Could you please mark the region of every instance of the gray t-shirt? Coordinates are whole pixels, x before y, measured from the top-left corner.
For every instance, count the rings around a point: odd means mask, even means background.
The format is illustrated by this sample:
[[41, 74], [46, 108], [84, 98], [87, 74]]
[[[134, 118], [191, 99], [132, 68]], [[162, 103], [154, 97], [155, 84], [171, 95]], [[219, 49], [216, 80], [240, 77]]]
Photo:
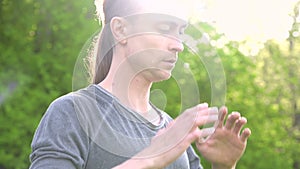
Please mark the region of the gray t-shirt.
[[[160, 114], [161, 121], [159, 125], [152, 124], [140, 115], [120, 103], [117, 98], [112, 95], [98, 85], [91, 85], [86, 88], [70, 93], [55, 100], [49, 107], [43, 117], [35, 133], [32, 143], [32, 152], [30, 156], [31, 164], [30, 169], [109, 169], [124, 162], [142, 150], [149, 145], [152, 137], [161, 129], [165, 127], [173, 119], [164, 112], [154, 107], [156, 111]], [[200, 161], [198, 157], [191, 146], [174, 162], [165, 168], [170, 169], [201, 169]], [[159, 152], [166, 151], [173, 147], [171, 144]]]

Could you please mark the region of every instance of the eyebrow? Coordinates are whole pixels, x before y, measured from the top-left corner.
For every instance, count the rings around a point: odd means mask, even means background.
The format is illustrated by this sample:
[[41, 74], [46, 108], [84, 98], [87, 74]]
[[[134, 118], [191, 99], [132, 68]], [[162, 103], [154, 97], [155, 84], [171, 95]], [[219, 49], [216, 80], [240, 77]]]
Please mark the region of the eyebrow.
[[173, 26], [177, 26], [181, 28], [186, 28], [188, 26], [188, 22], [181, 20], [180, 21], [182, 22], [178, 22], [174, 20], [163, 20], [159, 21], [159, 23], [163, 23], [172, 24]]
[[188, 27], [188, 23], [186, 21], [183, 25], [182, 23], [182, 26], [179, 27], [183, 28], [187, 28]]
[[177, 18], [173, 20], [170, 20], [170, 22], [171, 22], [175, 25], [181, 28], [186, 28], [188, 26], [188, 22]]

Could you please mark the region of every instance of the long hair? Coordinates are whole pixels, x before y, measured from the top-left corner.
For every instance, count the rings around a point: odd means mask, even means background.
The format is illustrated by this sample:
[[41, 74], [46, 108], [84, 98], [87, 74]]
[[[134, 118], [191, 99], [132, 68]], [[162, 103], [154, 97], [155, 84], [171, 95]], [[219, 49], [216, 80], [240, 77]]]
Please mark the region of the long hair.
[[124, 16], [128, 15], [136, 10], [136, 6], [129, 0], [95, 0], [96, 12], [99, 21], [102, 21], [102, 30], [96, 38], [91, 50], [90, 49], [88, 60], [88, 64], [91, 83], [95, 84], [99, 83], [105, 79], [110, 69], [113, 57], [114, 38], [111, 31], [109, 23], [113, 17], [118, 16]]
[[90, 67], [91, 83], [96, 84], [97, 84], [104, 80], [108, 73], [110, 69], [112, 61], [113, 53], [113, 48], [114, 40], [110, 29], [108, 26], [104, 26], [96, 39], [96, 43], [95, 43], [89, 59], [90, 64], [89, 67]]

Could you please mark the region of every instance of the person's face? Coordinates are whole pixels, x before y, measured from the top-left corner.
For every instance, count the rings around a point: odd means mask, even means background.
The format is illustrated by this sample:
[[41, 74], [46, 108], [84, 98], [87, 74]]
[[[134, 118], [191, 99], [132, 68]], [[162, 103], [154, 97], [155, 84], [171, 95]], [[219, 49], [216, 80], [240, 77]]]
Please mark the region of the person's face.
[[178, 53], [184, 49], [180, 36], [184, 33], [184, 30], [186, 26], [186, 22], [182, 20], [172, 16], [160, 14], [141, 14], [133, 16], [127, 18], [130, 24], [128, 32], [130, 32], [127, 41], [127, 47], [126, 54], [128, 63], [130, 63], [131, 67], [137, 75], [141, 75], [146, 78], [150, 81], [159, 81], [167, 79], [171, 76], [171, 72], [175, 66], [178, 57]]

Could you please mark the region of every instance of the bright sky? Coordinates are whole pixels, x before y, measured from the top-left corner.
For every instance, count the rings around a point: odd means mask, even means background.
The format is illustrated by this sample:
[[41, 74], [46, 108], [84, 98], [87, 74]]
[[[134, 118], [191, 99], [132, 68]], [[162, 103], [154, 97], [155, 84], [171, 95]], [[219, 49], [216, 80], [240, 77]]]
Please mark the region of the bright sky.
[[204, 1], [206, 5], [203, 8], [203, 5], [197, 5], [198, 8], [197, 11], [201, 11], [205, 10], [204, 13], [201, 13], [201, 16], [210, 21], [215, 21], [217, 29], [225, 34], [229, 39], [238, 41], [247, 39], [254, 41], [264, 41], [268, 39], [275, 39], [280, 41], [285, 39], [288, 35], [288, 30], [291, 28], [292, 22], [291, 18], [289, 16], [292, 12], [294, 5], [297, 0], [193, 0], [195, 1], [202, 2]]
[[[265, 41], [271, 39], [275, 40], [280, 43], [286, 40], [289, 31], [293, 22], [290, 16], [293, 12], [294, 6], [298, 0], [189, 0], [185, 1], [179, 0], [173, 0], [182, 4], [185, 2], [185, 5], [189, 4], [187, 8], [191, 9], [198, 20], [213, 23], [219, 33], [224, 33], [226, 37], [210, 43], [213, 45], [219, 47], [223, 47], [229, 40], [246, 42], [245, 44], [240, 46], [238, 50], [247, 55], [256, 55], [263, 46]], [[298, 19], [300, 23], [300, 18], [298, 18]]]

